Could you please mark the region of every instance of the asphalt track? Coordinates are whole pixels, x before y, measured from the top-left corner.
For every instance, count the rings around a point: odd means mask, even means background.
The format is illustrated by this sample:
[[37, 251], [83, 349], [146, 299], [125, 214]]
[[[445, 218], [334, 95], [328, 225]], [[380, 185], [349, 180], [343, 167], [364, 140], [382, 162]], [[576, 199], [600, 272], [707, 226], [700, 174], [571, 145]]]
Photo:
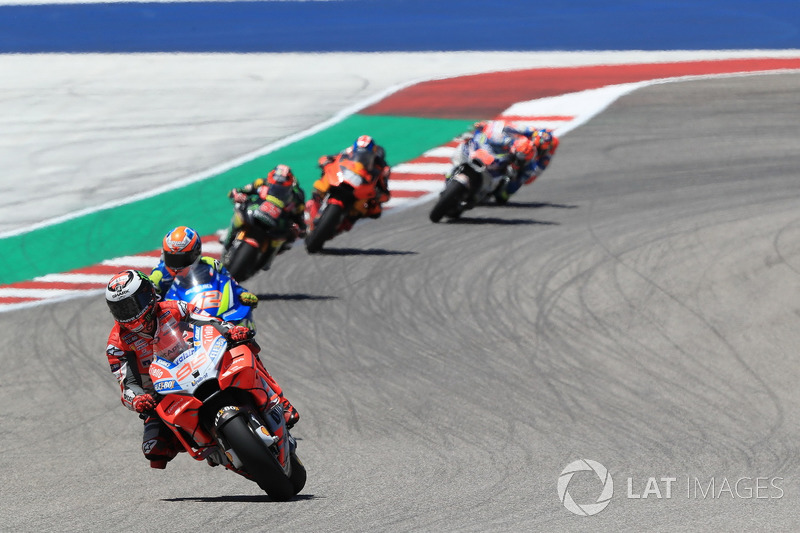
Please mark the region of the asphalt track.
[[[568, 136], [544, 178], [517, 194], [509, 206], [476, 208], [459, 223], [430, 224], [426, 205], [362, 224], [331, 242], [327, 254], [310, 257], [300, 248], [280, 257], [273, 270], [247, 283], [262, 299], [256, 316], [269, 367], [301, 412], [299, 452], [310, 473], [306, 488], [295, 502], [273, 503], [246, 480], [180, 456], [165, 472], [148, 470], [139, 450], [141, 423], [117, 403], [116, 386], [101, 355], [110, 323], [103, 299], [81, 299], [3, 315], [0, 399], [5, 413], [2, 436], [3, 504], [0, 521], [8, 531], [263, 531], [276, 527], [291, 531], [341, 531], [792, 530], [799, 521], [800, 486], [797, 373], [797, 291], [800, 285], [800, 216], [797, 211], [798, 131], [796, 125], [800, 74], [780, 74], [682, 82], [648, 87], [628, 95]], [[580, 457], [602, 462], [614, 476], [616, 492], [608, 508], [594, 517], [576, 517], [560, 504], [555, 485], [564, 466]], [[712, 479], [769, 478], [778, 486], [751, 497], [687, 498], [687, 478]], [[627, 477], [639, 495], [648, 477], [677, 477], [671, 499], [627, 499]], [[576, 502], [594, 500], [597, 489], [587, 477], [572, 490]]]

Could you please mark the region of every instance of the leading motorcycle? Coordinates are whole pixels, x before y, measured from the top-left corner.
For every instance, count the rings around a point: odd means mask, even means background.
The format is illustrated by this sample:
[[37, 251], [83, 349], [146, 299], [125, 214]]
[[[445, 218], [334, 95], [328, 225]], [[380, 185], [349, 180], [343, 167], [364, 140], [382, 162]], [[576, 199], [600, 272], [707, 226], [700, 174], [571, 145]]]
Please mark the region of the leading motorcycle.
[[239, 344], [229, 343], [216, 325], [194, 325], [181, 321], [173, 321], [159, 328], [154, 344], [154, 357], [148, 371], [160, 399], [155, 411], [194, 459], [222, 466], [253, 481], [274, 500], [289, 500], [303, 489], [306, 481], [306, 470], [296, 453], [296, 442], [286, 426], [283, 407], [279, 397], [269, 386], [262, 366], [257, 357], [259, 346], [252, 340]]
[[437, 223], [444, 217], [455, 219], [459, 218], [463, 212], [488, 199], [489, 196], [501, 190], [511, 178], [514, 170], [509, 163], [508, 154], [498, 153], [490, 146], [479, 141], [476, 136], [461, 143], [452, 158], [453, 168], [445, 177], [445, 186], [430, 213], [429, 217], [432, 222]]

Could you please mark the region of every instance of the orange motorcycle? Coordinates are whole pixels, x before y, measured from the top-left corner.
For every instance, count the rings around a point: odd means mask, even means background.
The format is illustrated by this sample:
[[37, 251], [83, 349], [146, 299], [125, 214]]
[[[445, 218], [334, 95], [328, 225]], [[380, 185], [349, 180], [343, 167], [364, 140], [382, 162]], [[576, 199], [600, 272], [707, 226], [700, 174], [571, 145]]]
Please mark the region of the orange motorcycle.
[[305, 243], [308, 253], [318, 253], [328, 240], [345, 231], [349, 231], [357, 220], [370, 215], [371, 210], [381, 201], [385, 201], [377, 187], [378, 178], [369, 170], [373, 168], [375, 155], [367, 151], [356, 150], [352, 152], [340, 154], [328, 162], [323, 168], [323, 176], [313, 185], [320, 198], [313, 198], [306, 203], [309, 231], [305, 239]]

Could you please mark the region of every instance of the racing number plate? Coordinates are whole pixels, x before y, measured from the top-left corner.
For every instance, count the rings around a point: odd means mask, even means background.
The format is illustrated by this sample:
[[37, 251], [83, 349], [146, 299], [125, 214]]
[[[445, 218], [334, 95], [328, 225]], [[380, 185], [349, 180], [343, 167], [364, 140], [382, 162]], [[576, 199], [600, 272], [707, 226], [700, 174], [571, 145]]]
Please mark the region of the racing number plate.
[[281, 212], [280, 208], [274, 204], [265, 201], [260, 205], [260, 210], [265, 213], [272, 218], [276, 219], [280, 218]]

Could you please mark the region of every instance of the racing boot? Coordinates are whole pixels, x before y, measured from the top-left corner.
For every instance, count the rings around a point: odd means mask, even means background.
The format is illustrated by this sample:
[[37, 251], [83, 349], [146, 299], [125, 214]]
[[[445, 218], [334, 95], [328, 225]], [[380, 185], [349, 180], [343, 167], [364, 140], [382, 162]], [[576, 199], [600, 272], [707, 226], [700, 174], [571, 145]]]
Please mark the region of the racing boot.
[[382, 213], [382, 206], [377, 200], [371, 200], [368, 208], [366, 213], [369, 218], [376, 219], [380, 218]]
[[283, 406], [286, 425], [287, 428], [290, 429], [299, 421], [299, 414], [292, 404], [285, 397], [281, 397], [281, 401]]
[[283, 407], [285, 420], [288, 429], [289, 428], [293, 427], [299, 419], [299, 413], [283, 394], [282, 389], [266, 369], [258, 356], [256, 359], [258, 368], [262, 372], [267, 383], [274, 393], [277, 394]]
[[158, 417], [150, 416], [145, 419], [142, 450], [145, 457], [150, 463], [150, 467], [156, 469], [165, 469], [168, 462], [172, 460], [184, 448], [177, 439]]

